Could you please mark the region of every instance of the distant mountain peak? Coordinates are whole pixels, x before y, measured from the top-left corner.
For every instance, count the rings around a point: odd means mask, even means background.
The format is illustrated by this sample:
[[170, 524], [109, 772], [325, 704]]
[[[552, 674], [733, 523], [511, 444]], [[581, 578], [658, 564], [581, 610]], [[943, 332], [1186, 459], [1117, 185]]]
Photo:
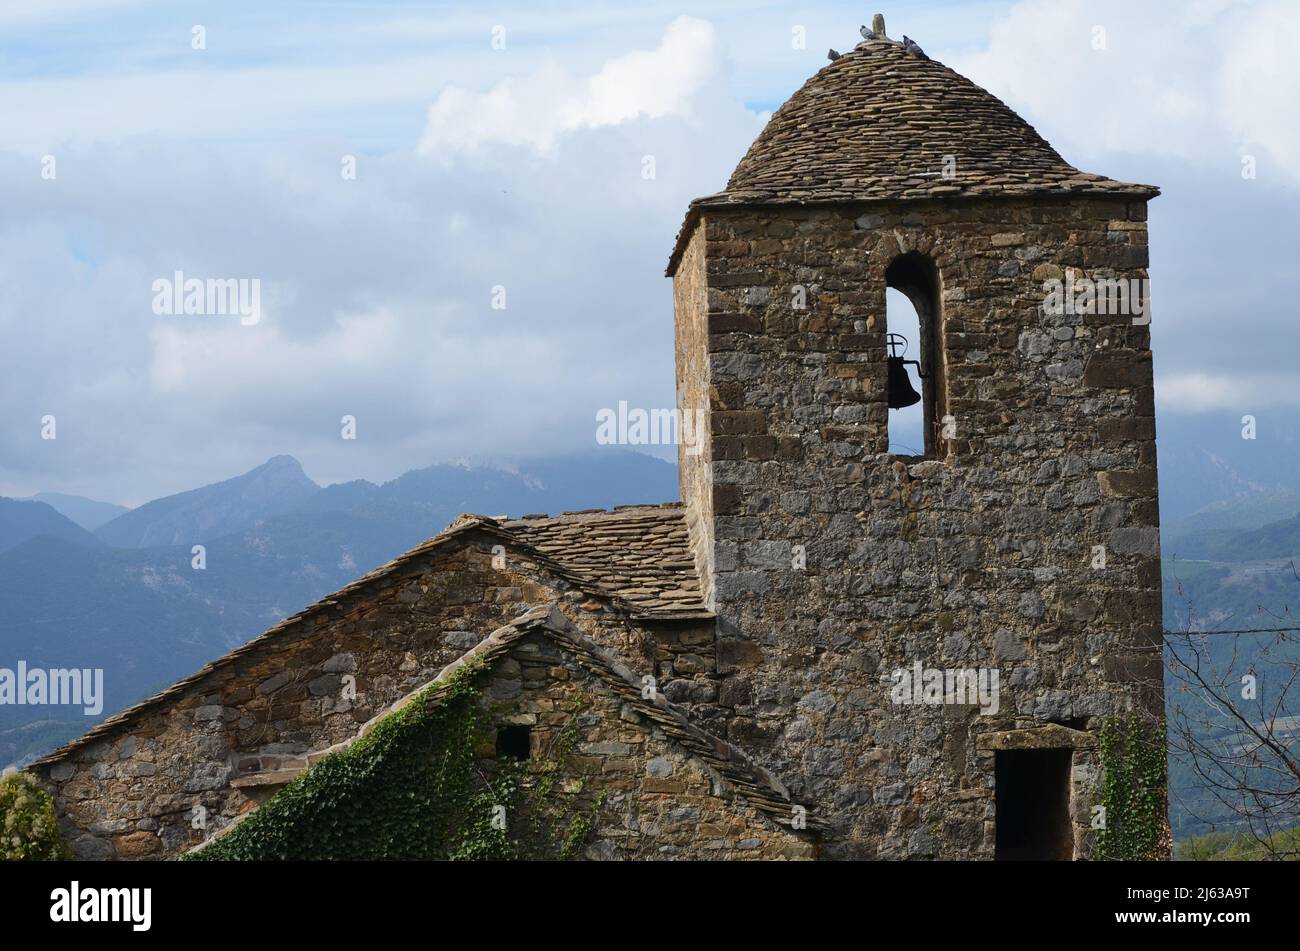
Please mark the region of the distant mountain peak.
[[18, 500], [0, 496], [0, 552], [14, 548], [32, 539], [47, 536], [87, 547], [96, 547], [101, 544], [99, 540], [45, 502], [32, 500]]
[[246, 474], [267, 470], [292, 470], [305, 474], [300, 462], [292, 455], [282, 454], [271, 457], [264, 463]]
[[105, 524], [96, 533], [101, 540], [118, 547], [131, 548], [161, 545], [189, 545], [250, 528], [265, 519], [293, 511], [320, 491], [320, 486], [308, 477], [297, 460], [291, 455], [277, 455], [251, 470], [229, 479], [152, 501]]
[[128, 507], [75, 495], [55, 492], [42, 492], [21, 501], [32, 501], [45, 503], [65, 517], [89, 532], [93, 532], [107, 522], [129, 511]]

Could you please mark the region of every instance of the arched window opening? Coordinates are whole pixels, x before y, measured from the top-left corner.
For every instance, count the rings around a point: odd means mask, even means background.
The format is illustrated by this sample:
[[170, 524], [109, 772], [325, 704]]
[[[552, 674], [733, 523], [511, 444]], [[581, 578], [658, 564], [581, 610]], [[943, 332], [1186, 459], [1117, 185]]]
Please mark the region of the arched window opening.
[[937, 270], [929, 258], [916, 252], [910, 252], [895, 259], [886, 271], [887, 391], [890, 406], [888, 414], [888, 451], [894, 455], [916, 458], [937, 458], [941, 456], [941, 432], [946, 411], [946, 398]]

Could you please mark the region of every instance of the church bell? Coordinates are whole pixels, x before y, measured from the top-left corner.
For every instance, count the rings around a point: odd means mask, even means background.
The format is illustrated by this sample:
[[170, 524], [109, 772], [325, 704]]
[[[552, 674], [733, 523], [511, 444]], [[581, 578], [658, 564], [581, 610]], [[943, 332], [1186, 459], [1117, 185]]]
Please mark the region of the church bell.
[[887, 395], [889, 409], [900, 409], [914, 405], [920, 401], [921, 397], [912, 385], [906, 368], [908, 364], [915, 365], [920, 376], [924, 379], [919, 361], [909, 361], [904, 359], [907, 347], [907, 339], [900, 334], [888, 334], [887, 345], [890, 353], [887, 357]]

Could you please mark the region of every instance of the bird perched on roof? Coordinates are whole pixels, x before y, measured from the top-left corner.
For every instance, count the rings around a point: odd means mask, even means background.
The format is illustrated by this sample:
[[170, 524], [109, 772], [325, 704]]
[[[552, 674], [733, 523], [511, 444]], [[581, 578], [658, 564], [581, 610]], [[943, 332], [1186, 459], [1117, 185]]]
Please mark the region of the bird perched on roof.
[[860, 33], [864, 39], [871, 40], [875, 40], [880, 38], [879, 34], [871, 30], [867, 26], [863, 25], [860, 28]]
[[929, 58], [915, 41], [904, 35], [903, 38], [903, 45], [906, 50], [924, 60], [928, 60]]
[[832, 48], [828, 50], [827, 56], [830, 61], [834, 61], [841, 57], [840, 53]]

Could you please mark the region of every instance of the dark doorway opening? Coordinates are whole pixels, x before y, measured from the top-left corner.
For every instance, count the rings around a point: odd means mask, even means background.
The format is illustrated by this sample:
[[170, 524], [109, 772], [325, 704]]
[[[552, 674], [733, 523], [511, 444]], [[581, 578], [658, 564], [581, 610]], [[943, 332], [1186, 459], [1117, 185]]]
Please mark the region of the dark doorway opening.
[[997, 751], [995, 766], [996, 800], [996, 860], [1069, 860], [1073, 858], [1073, 838], [1069, 814], [1069, 793], [1072, 750], [1066, 749]]
[[499, 757], [507, 757], [522, 760], [529, 759], [531, 751], [531, 727], [515, 725], [502, 727], [497, 731], [496, 742], [496, 752]]

